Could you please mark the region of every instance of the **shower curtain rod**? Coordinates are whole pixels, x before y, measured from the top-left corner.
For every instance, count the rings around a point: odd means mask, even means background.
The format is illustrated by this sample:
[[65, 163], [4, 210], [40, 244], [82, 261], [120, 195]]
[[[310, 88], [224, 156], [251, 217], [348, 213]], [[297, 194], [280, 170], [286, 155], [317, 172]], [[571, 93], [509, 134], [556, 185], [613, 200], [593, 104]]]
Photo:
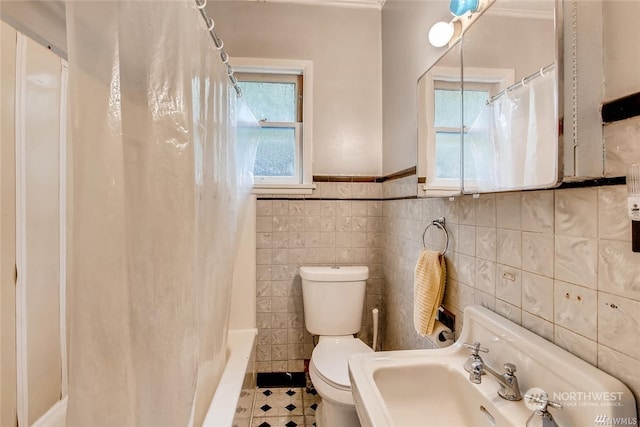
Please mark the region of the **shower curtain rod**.
[[233, 69], [229, 63], [229, 57], [224, 48], [224, 43], [217, 35], [214, 28], [215, 24], [213, 19], [208, 16], [205, 8], [208, 0], [195, 0], [196, 6], [205, 22], [207, 28], [217, 50], [220, 50], [220, 58], [227, 68], [227, 74], [235, 90], [238, 97], [242, 97], [242, 92], [234, 73]]
[[522, 85], [524, 87], [528, 83], [540, 76], [544, 76], [545, 73], [555, 68], [556, 64], [553, 63], [543, 67], [538, 71], [527, 76], [523, 78], [519, 81], [493, 96], [486, 101], [486, 105], [491, 105], [498, 99], [503, 96], [507, 93], [514, 90]]

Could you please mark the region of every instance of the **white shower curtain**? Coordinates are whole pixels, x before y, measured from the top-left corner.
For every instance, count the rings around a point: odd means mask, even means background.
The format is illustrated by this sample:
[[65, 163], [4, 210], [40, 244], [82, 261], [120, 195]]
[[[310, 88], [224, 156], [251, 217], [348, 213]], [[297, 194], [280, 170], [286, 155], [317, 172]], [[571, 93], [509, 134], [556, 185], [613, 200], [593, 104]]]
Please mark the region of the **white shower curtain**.
[[201, 424], [225, 364], [232, 269], [239, 212], [250, 192], [249, 162], [252, 144], [235, 144], [235, 93], [229, 85], [226, 73], [193, 0], [149, 1], [67, 1], [70, 108], [70, 132], [72, 159], [70, 270], [68, 291], [69, 341], [69, 396], [67, 416], [68, 426], [184, 426]]
[[[516, 189], [548, 187], [556, 183], [558, 166], [557, 88], [556, 67], [549, 71], [538, 76], [526, 84], [506, 93], [490, 105], [486, 105], [474, 122], [470, 130], [464, 135], [465, 177], [464, 188], [468, 191], [484, 192]], [[468, 180], [472, 170], [474, 179]]]

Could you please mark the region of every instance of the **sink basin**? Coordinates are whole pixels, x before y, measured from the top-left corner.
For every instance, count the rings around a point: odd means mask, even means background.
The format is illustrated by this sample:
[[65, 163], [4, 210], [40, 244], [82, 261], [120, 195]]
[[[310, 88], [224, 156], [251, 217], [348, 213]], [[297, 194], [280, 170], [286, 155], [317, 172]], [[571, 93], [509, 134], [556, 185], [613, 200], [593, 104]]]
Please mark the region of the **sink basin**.
[[497, 396], [498, 383], [484, 375], [482, 384], [472, 384], [469, 380], [469, 374], [462, 368], [469, 352], [459, 346], [447, 349], [380, 352], [371, 357], [354, 356], [350, 362], [353, 395], [362, 425], [366, 427], [396, 426], [401, 427], [449, 426], [498, 427], [524, 426], [531, 412], [522, 402], [509, 402]]
[[[380, 352], [354, 355], [349, 362], [352, 392], [362, 427], [466, 427], [524, 427], [535, 405], [521, 401], [508, 401], [498, 396], [498, 382], [488, 375], [483, 375], [481, 384], [470, 383], [468, 374], [463, 368], [470, 351], [461, 343], [478, 341], [490, 351], [482, 356], [486, 364], [501, 372], [504, 362], [515, 363], [519, 369], [516, 373], [523, 396], [530, 388], [537, 387], [546, 391], [551, 399], [564, 405], [563, 410], [549, 409], [559, 426], [595, 426], [594, 421], [603, 417], [632, 419], [637, 416], [634, 397], [626, 386], [616, 379], [538, 336], [482, 307], [475, 306], [466, 308], [464, 325], [459, 341], [449, 347], [441, 349]], [[607, 396], [616, 396], [616, 401], [594, 401], [581, 395], [581, 400], [566, 392], [584, 392], [601, 399], [603, 391], [612, 392]]]

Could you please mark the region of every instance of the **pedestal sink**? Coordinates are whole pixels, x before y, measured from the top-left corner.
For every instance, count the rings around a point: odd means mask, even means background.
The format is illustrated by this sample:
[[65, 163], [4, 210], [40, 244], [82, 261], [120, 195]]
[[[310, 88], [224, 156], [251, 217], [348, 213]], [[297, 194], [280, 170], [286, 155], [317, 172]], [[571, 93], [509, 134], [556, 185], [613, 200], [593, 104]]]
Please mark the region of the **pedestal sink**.
[[586, 427], [599, 425], [598, 420], [619, 418], [631, 421], [637, 416], [634, 396], [623, 383], [540, 337], [482, 307], [474, 306], [465, 309], [463, 330], [458, 341], [450, 347], [442, 349], [381, 352], [354, 355], [348, 364], [357, 412], [363, 427], [492, 427], [524, 427], [535, 405], [525, 399], [518, 401], [507, 401], [497, 395], [498, 383], [488, 375], [483, 375], [481, 384], [472, 384], [463, 366], [470, 353], [461, 343], [478, 341], [490, 351], [482, 355], [484, 362], [500, 372], [504, 363], [515, 363], [522, 394], [535, 387], [547, 391], [550, 400], [560, 400], [563, 410], [549, 409], [560, 427]]

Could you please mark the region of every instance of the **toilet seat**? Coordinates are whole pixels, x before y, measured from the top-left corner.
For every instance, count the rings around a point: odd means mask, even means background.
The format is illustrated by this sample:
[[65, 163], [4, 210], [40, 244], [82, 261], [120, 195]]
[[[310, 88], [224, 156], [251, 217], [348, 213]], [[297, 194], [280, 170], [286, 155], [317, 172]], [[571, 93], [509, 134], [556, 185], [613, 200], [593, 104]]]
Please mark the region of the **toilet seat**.
[[318, 344], [315, 348], [312, 354], [312, 362], [315, 368], [316, 373], [320, 376], [322, 380], [336, 389], [350, 392], [351, 385], [348, 373], [348, 361], [351, 356], [358, 353], [374, 352], [372, 349], [359, 339], [350, 336], [321, 336]]

